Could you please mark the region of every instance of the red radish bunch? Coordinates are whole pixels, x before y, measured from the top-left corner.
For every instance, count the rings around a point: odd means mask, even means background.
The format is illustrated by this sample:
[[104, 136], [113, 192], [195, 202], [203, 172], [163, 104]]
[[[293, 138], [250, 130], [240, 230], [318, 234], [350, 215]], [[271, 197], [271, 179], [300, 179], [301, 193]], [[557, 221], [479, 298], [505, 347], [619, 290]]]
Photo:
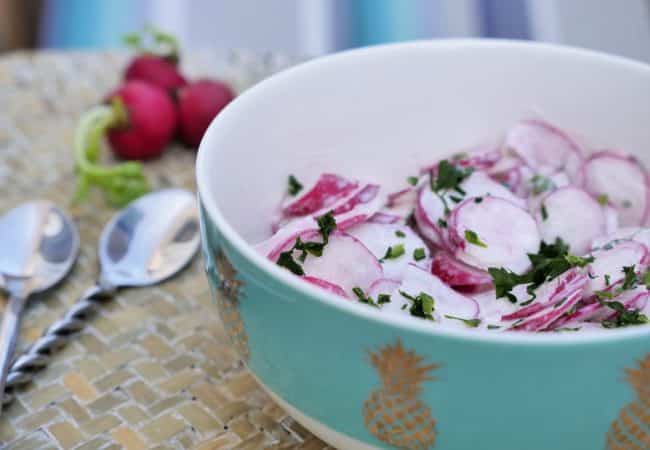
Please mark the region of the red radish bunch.
[[125, 68], [123, 84], [107, 96], [106, 102], [115, 105], [119, 105], [114, 126], [110, 127], [107, 132], [109, 141], [114, 152], [123, 159], [148, 159], [156, 157], [161, 154], [177, 132], [185, 145], [195, 148], [198, 146], [204, 133], [211, 122], [234, 97], [234, 93], [228, 85], [218, 80], [203, 79], [187, 82], [178, 65], [179, 58], [177, 41], [172, 37], [156, 30], [147, 29], [156, 47], [154, 50], [142, 46], [142, 37], [138, 35], [128, 35], [125, 41], [139, 52]]

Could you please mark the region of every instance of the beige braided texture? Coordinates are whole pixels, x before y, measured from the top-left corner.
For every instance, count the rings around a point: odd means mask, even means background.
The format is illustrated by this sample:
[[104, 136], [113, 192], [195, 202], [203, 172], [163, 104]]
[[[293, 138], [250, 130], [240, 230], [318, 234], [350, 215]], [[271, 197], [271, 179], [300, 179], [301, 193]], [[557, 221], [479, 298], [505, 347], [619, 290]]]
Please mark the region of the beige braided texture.
[[[245, 449], [280, 448], [322, 449], [327, 446], [294, 423], [260, 389], [230, 349], [209, 292], [199, 258], [190, 268], [174, 279], [156, 287], [121, 291], [74, 341], [55, 357], [51, 366], [37, 375], [37, 380], [18, 392], [17, 398], [0, 416], [0, 447], [14, 449], [187, 449]], [[75, 208], [70, 205], [74, 181], [71, 147], [74, 128], [79, 115], [116, 84], [127, 55], [116, 53], [23, 53], [0, 57], [0, 213], [32, 198], [47, 198], [70, 210], [79, 227], [82, 243], [81, 255], [70, 277], [57, 289], [30, 302], [22, 323], [21, 349], [38, 338], [45, 328], [63, 314], [93, 280], [97, 272], [96, 243], [104, 224], [114, 212], [106, 206], [99, 194]], [[190, 55], [183, 64], [191, 77], [207, 75], [225, 79], [241, 90], [291, 62], [272, 55], [254, 55], [241, 52], [207, 52]], [[194, 152], [174, 145], [160, 160], [146, 164], [146, 171], [156, 187], [177, 186], [194, 189]]]

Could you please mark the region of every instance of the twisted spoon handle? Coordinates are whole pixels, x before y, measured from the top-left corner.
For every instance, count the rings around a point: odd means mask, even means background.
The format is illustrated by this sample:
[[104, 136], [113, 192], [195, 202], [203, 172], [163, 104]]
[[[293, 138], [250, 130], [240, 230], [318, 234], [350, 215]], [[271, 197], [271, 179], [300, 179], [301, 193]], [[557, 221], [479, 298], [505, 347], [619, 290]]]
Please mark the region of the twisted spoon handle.
[[38, 371], [46, 367], [50, 362], [53, 354], [67, 344], [71, 335], [83, 329], [85, 325], [85, 321], [97, 311], [100, 301], [107, 295], [112, 294], [113, 290], [102, 286], [98, 283], [86, 290], [79, 300], [68, 310], [62, 318], [50, 326], [38, 340], [24, 353], [13, 362], [7, 377], [2, 400], [2, 404], [7, 404], [13, 400], [12, 390], [17, 386], [30, 382]]

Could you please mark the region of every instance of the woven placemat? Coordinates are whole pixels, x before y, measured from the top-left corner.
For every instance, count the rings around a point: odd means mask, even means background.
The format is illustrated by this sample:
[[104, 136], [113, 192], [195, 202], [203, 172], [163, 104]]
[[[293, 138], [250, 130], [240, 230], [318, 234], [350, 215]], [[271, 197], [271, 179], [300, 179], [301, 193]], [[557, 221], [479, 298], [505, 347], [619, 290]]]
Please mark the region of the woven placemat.
[[[265, 395], [229, 347], [204, 277], [199, 257], [181, 275], [156, 287], [122, 290], [75, 340], [55, 357], [51, 366], [39, 374], [37, 380], [18, 392], [15, 400], [0, 416], [0, 447], [15, 449], [131, 449], [243, 449], [282, 448], [321, 449], [327, 447], [293, 421]], [[68, 308], [97, 275], [96, 242], [105, 223], [115, 211], [107, 207], [99, 194], [86, 203], [73, 207], [69, 204], [74, 188], [73, 160], [71, 154], [72, 134], [80, 114], [116, 85], [128, 55], [121, 53], [44, 53], [17, 53], [0, 58], [0, 213], [32, 198], [47, 198], [68, 209], [79, 226], [82, 244], [80, 256], [71, 275], [56, 289], [30, 301], [22, 323], [20, 348], [24, 349]], [[213, 76], [228, 80], [239, 91], [293, 62], [279, 56], [235, 52], [205, 52], [188, 55], [183, 64], [190, 77]], [[176, 186], [194, 189], [194, 152], [175, 144], [159, 160], [146, 164], [146, 171], [156, 187]]]

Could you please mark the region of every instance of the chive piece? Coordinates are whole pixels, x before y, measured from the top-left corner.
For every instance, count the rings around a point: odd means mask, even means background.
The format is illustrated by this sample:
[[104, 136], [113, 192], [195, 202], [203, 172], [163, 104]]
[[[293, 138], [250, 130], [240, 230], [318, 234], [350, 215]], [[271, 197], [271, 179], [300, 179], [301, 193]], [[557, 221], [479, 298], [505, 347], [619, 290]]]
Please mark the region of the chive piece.
[[481, 197], [476, 197], [474, 200], [475, 203], [480, 204], [483, 200], [483, 198]]
[[555, 188], [554, 182], [550, 179], [541, 175], [537, 174], [530, 179], [530, 183], [532, 188], [532, 192], [534, 195], [538, 195], [544, 192]]
[[386, 253], [382, 259], [384, 260], [389, 259], [395, 259], [405, 254], [405, 249], [403, 244], [397, 244], [392, 246], [391, 246], [387, 249]]
[[415, 261], [421, 261], [421, 260], [426, 258], [425, 249], [420, 247], [421, 248], [416, 248], [413, 252], [413, 257]]
[[500, 329], [502, 327], [497, 325], [488, 324], [487, 327], [488, 330]]
[[292, 255], [293, 249], [281, 253], [277, 261], [277, 265], [284, 267], [291, 271], [293, 273], [300, 276], [304, 275], [303, 267], [294, 260]]
[[455, 203], [459, 203], [463, 200], [462, 197], [459, 197], [454, 195], [450, 195], [449, 198]]
[[645, 286], [650, 289], [650, 269], [648, 269], [643, 276], [643, 277], [642, 281]]
[[399, 230], [396, 230], [395, 233], [396, 236], [402, 238], [406, 237], [406, 235], [403, 231]]
[[432, 314], [434, 310], [434, 298], [425, 293], [421, 292], [414, 300], [409, 310], [410, 314], [414, 316], [424, 318], [430, 320], [434, 320]]
[[610, 284], [610, 276], [609, 274], [605, 274], [604, 277], [605, 282], [606, 286], [609, 286]]
[[601, 205], [605, 206], [609, 204], [609, 198], [607, 194], [601, 194], [597, 196], [597, 202]]
[[541, 213], [542, 220], [545, 221], [548, 219], [548, 213], [546, 207], [544, 203], [542, 203], [540, 211]]
[[391, 301], [391, 296], [388, 294], [379, 294], [377, 298], [377, 303], [379, 304], [390, 303]]
[[289, 175], [288, 182], [288, 191], [291, 196], [296, 196], [303, 188], [303, 186], [297, 179], [294, 175]]
[[621, 285], [621, 290], [629, 290], [635, 288], [638, 283], [638, 279], [635, 270], [635, 265], [630, 266], [624, 266], [622, 270], [625, 275], [622, 286]]
[[478, 327], [479, 324], [480, 326], [481, 320], [477, 318], [473, 319], [465, 319], [458, 317], [450, 315], [445, 315], [446, 318], [460, 321], [462, 322], [469, 327], [474, 328]]
[[632, 202], [629, 200], [625, 200], [622, 202], [622, 206], [625, 208], [631, 208], [632, 206]]
[[359, 302], [367, 304], [376, 307], [378, 307], [377, 303], [369, 296], [367, 296], [361, 288], [357, 286], [352, 289], [353, 292], [359, 301]]
[[569, 327], [561, 327], [554, 330], [555, 332], [570, 331], [578, 331], [582, 328], [580, 327], [573, 327], [575, 328]]
[[446, 220], [439, 218], [437, 222], [438, 226], [442, 228], [447, 228], [448, 225]]
[[419, 180], [418, 177], [412, 176], [408, 176], [407, 179], [408, 184], [413, 185], [411, 186], [416, 186]]
[[487, 245], [483, 242], [481, 241], [476, 232], [475, 232], [471, 230], [465, 230], [464, 234], [466, 241], [472, 244], [480, 247], [487, 248]]
[[405, 310], [408, 306], [408, 304], [403, 304], [401, 308], [401, 310]]

